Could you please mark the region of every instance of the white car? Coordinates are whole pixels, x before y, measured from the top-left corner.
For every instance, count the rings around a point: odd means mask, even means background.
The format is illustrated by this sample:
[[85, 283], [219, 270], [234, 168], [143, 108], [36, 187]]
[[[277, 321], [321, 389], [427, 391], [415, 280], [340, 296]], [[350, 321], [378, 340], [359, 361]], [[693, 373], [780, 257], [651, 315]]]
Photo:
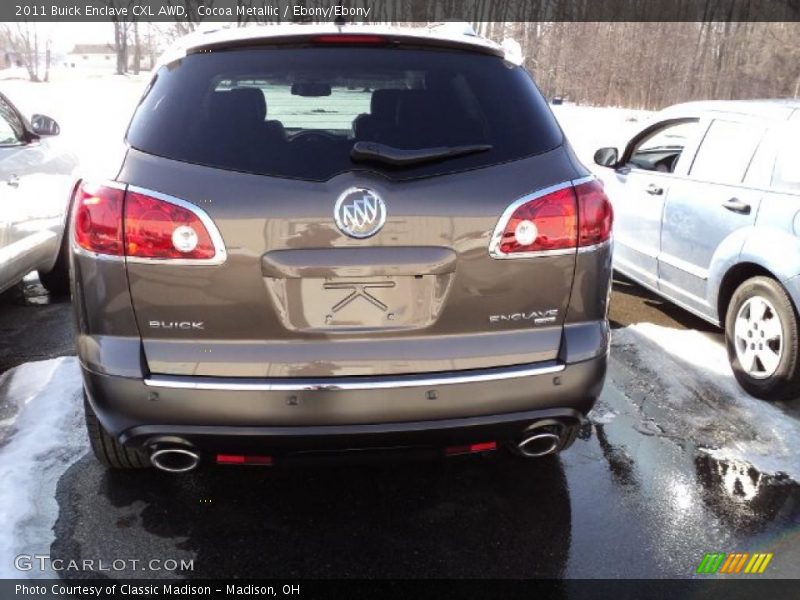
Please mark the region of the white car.
[[69, 283], [68, 251], [64, 233], [77, 160], [74, 155], [64, 149], [51, 138], [60, 134], [59, 125], [51, 117], [35, 114], [28, 121], [4, 95], [0, 94], [0, 293], [18, 283], [29, 272], [37, 270], [42, 283], [52, 294], [68, 293]]

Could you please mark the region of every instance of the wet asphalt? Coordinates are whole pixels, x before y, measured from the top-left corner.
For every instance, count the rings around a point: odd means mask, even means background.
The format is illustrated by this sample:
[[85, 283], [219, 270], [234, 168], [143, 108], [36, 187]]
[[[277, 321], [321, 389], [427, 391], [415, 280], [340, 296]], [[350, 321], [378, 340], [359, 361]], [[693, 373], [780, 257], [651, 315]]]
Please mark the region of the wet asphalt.
[[[696, 577], [695, 569], [706, 552], [767, 551], [776, 553], [765, 577], [800, 577], [800, 486], [786, 476], [762, 473], [746, 463], [718, 460], [702, 450], [720, 436], [747, 435], [745, 424], [720, 418], [713, 430], [694, 427], [692, 423], [718, 419], [714, 389], [703, 390], [704, 398], [678, 419], [656, 401], [671, 391], [660, 387], [658, 376], [641, 365], [636, 348], [614, 344], [607, 383], [597, 407], [573, 447], [560, 456], [525, 462], [503, 454], [436, 460], [353, 461], [270, 469], [209, 467], [181, 477], [152, 472], [117, 473], [106, 471], [88, 454], [69, 468], [57, 485], [59, 513], [50, 555], [54, 559], [193, 559], [194, 571], [179, 574], [188, 578], [419, 577], [675, 577]], [[28, 281], [22, 290], [0, 298], [0, 371], [28, 361], [72, 353], [72, 326], [68, 300], [49, 298], [36, 281]], [[610, 318], [615, 328], [642, 321], [719, 335], [715, 329], [622, 279], [616, 281]], [[116, 572], [119, 577], [170, 577], [171, 572]], [[781, 406], [787, 419], [800, 419], [800, 406]]]

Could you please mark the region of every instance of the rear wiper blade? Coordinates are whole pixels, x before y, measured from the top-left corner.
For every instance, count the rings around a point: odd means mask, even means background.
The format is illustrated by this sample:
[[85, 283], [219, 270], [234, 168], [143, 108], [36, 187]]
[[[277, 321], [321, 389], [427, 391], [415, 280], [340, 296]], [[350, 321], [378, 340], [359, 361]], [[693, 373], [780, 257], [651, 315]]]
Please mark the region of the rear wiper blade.
[[379, 143], [362, 141], [354, 144], [350, 154], [352, 161], [373, 160], [396, 166], [403, 166], [425, 162], [441, 160], [490, 150], [494, 147], [489, 144], [478, 144], [454, 146], [447, 146], [413, 149], [403, 149]]

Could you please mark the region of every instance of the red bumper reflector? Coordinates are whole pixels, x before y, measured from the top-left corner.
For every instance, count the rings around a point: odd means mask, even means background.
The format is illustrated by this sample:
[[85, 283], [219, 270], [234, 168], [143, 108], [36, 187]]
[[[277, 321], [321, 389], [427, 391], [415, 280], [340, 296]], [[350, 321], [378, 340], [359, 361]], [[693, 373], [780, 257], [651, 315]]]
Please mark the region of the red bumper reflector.
[[254, 456], [240, 455], [216, 454], [216, 460], [217, 464], [228, 464], [251, 465], [262, 465], [267, 466], [272, 465], [273, 461], [271, 456]]
[[467, 445], [452, 446], [445, 448], [445, 454], [449, 456], [455, 455], [477, 453], [497, 450], [497, 446], [496, 442], [485, 442], [481, 443], [478, 443]]

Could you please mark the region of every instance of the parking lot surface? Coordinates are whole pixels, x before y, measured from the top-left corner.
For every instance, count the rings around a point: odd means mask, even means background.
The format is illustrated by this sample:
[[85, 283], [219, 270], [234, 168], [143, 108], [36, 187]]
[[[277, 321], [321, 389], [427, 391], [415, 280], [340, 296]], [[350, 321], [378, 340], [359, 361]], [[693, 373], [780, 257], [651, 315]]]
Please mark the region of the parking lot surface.
[[719, 332], [622, 278], [615, 282], [611, 314], [614, 330], [609, 375], [601, 399], [575, 445], [560, 457], [526, 461], [501, 454], [437, 460], [353, 460], [279, 468], [207, 467], [180, 477], [157, 472], [114, 473], [104, 470], [89, 453], [82, 427], [79, 377], [71, 346], [71, 317], [67, 300], [50, 299], [34, 278], [19, 292], [2, 296], [0, 324], [4, 376], [0, 380], [0, 471], [13, 486], [0, 491], [0, 501], [10, 526], [0, 537], [0, 576], [18, 576], [10, 565], [18, 553], [45, 552], [53, 559], [191, 560], [193, 570], [181, 572], [130, 568], [112, 574], [116, 577], [692, 577], [706, 552], [774, 552], [774, 557], [763, 577], [800, 576], [800, 460], [796, 448], [800, 424], [800, 405], [763, 403], [740, 392], [728, 370]]

